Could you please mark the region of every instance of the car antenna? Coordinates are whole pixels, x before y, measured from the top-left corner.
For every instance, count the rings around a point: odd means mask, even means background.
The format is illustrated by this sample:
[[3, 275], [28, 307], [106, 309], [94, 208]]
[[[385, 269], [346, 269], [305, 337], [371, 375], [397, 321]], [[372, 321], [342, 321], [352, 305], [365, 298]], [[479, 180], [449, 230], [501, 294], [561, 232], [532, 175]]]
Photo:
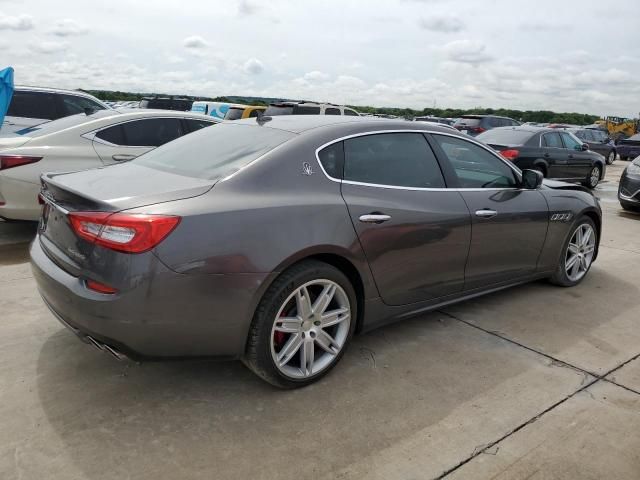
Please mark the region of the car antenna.
[[273, 117], [264, 115], [264, 112], [260, 111], [257, 112], [256, 120], [259, 125], [262, 125], [267, 122], [272, 120], [272, 118]]

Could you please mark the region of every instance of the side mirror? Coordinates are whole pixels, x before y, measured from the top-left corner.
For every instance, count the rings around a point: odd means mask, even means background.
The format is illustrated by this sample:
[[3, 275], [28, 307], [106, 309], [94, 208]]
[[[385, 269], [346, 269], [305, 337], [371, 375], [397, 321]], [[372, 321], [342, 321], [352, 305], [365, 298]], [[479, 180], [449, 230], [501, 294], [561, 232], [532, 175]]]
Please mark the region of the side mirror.
[[542, 185], [544, 177], [541, 171], [535, 170], [526, 169], [522, 171], [522, 187], [526, 189], [531, 189], [531, 190], [539, 188]]
[[588, 151], [589, 149], [589, 145], [585, 143], [584, 143], [578, 148], [576, 149], [583, 151]]

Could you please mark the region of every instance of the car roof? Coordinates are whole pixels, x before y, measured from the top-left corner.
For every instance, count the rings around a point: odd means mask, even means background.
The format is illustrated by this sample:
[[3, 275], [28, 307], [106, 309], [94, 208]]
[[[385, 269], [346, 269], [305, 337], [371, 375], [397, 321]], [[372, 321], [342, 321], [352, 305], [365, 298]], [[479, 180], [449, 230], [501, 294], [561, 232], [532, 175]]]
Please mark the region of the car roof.
[[56, 93], [73, 95], [91, 98], [94, 99], [99, 100], [94, 96], [88, 93], [78, 90], [73, 90], [56, 88], [46, 87], [41, 87], [21, 85], [15, 85], [14, 91], [32, 91], [37, 92]]
[[474, 118], [478, 119], [490, 117], [495, 118], [499, 118], [513, 120], [513, 119], [509, 117], [496, 115], [486, 114], [466, 114], [468, 115], [463, 115], [458, 118], [468, 118], [472, 119]]
[[235, 121], [236, 123], [253, 124], [261, 125], [265, 127], [283, 130], [298, 134], [308, 131], [324, 127], [334, 127], [342, 125], [349, 126], [353, 126], [362, 125], [363, 129], [371, 127], [377, 130], [383, 129], [396, 130], [419, 130], [449, 133], [455, 133], [449, 128], [440, 126], [434, 123], [418, 122], [409, 122], [405, 120], [387, 119], [372, 117], [346, 116], [329, 115], [280, 115], [269, 117], [271, 120], [259, 122], [257, 118], [246, 119]]

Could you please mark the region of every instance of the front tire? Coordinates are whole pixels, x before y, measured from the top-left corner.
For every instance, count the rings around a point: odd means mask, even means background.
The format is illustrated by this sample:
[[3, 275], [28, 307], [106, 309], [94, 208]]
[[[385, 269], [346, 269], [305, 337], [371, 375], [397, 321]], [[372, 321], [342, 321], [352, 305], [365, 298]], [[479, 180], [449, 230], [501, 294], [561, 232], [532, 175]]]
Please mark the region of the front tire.
[[243, 362], [256, 374], [274, 386], [287, 389], [302, 387], [317, 381], [325, 375], [340, 361], [355, 330], [357, 314], [357, 303], [355, 291], [349, 279], [335, 267], [315, 260], [308, 260], [293, 266], [281, 274], [268, 289], [257, 308], [250, 330]]
[[616, 158], [616, 152], [613, 150], [611, 150], [607, 156], [606, 159], [606, 163], [609, 165], [613, 164]]
[[559, 286], [568, 287], [574, 286], [581, 282], [589, 271], [592, 264], [598, 242], [597, 231], [595, 224], [592, 219], [586, 216], [582, 216], [573, 226], [568, 237], [564, 243], [558, 267], [555, 273], [550, 279], [551, 282]]
[[601, 174], [601, 167], [598, 165], [594, 165], [589, 174], [583, 182], [583, 185], [591, 189], [596, 188], [599, 182]]

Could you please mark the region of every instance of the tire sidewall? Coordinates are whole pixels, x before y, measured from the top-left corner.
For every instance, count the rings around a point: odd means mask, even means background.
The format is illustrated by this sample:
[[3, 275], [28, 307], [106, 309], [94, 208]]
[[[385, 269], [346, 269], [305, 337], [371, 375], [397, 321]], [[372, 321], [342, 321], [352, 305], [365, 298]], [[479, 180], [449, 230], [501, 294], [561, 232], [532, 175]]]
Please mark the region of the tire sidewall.
[[[600, 177], [602, 174], [602, 169], [603, 168], [598, 165], [594, 165], [590, 171], [587, 180], [588, 187], [592, 189], [597, 187], [599, 183]], [[592, 174], [594, 170], [594, 169], [598, 168], [598, 178], [595, 183], [595, 185], [592, 181]]]
[[[304, 386], [315, 382], [331, 371], [343, 356], [349, 345], [355, 331], [357, 320], [357, 299], [355, 291], [348, 278], [341, 272], [333, 266], [319, 262], [311, 261], [295, 266], [296, 272], [284, 282], [275, 281], [273, 285], [268, 289], [260, 303], [253, 321], [253, 327], [257, 329], [257, 340], [254, 354], [257, 365], [249, 365], [253, 370], [266, 380], [275, 385], [284, 388], [294, 388]], [[288, 377], [277, 368], [274, 362], [271, 351], [271, 336], [277, 313], [285, 300], [298, 288], [305, 283], [321, 279], [326, 279], [337, 283], [345, 292], [350, 303], [351, 315], [349, 332], [341, 350], [331, 364], [320, 372], [304, 379], [299, 379]], [[280, 278], [285, 278], [286, 271]]]
[[563, 244], [558, 261], [558, 267], [556, 273], [552, 278], [552, 281], [557, 284], [562, 286], [569, 287], [574, 286], [582, 282], [588, 274], [593, 264], [593, 259], [584, 275], [576, 281], [570, 280], [566, 273], [565, 266], [565, 262], [567, 250], [569, 244], [578, 227], [584, 224], [588, 224], [592, 227], [593, 231], [596, 236], [596, 250], [599, 240], [599, 235], [594, 221], [587, 216], [583, 215], [573, 223]]

